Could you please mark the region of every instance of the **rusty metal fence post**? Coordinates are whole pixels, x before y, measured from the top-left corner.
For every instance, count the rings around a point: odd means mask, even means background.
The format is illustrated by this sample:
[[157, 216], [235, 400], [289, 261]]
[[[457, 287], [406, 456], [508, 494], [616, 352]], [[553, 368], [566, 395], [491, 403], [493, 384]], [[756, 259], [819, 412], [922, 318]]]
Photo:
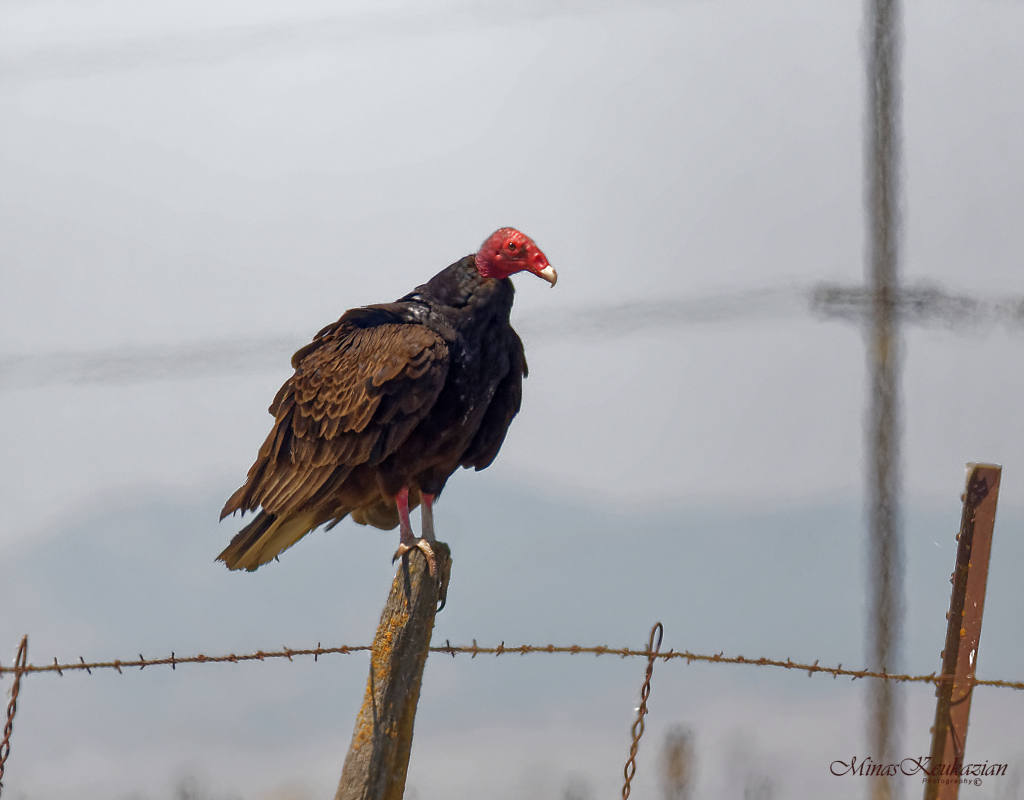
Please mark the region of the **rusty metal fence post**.
[[925, 800], [956, 800], [959, 790], [959, 780], [941, 780], [956, 777], [955, 772], [963, 765], [970, 708], [976, 670], [986, 587], [1001, 473], [1001, 466], [969, 463], [954, 572], [951, 577], [952, 589], [944, 651], [942, 655], [942, 676], [954, 676], [939, 683], [936, 691], [937, 699], [931, 751], [928, 768], [929, 776], [924, 795]]

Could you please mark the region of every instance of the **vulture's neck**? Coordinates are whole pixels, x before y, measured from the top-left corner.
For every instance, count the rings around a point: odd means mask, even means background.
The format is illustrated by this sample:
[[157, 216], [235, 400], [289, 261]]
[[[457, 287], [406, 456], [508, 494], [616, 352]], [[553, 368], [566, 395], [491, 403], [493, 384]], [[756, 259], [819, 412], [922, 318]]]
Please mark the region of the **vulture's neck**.
[[420, 292], [425, 298], [435, 303], [457, 309], [491, 307], [499, 314], [507, 316], [511, 308], [514, 292], [512, 282], [507, 278], [501, 279], [487, 278], [480, 275], [475, 266], [475, 256], [471, 254], [466, 256], [443, 270], [421, 287]]

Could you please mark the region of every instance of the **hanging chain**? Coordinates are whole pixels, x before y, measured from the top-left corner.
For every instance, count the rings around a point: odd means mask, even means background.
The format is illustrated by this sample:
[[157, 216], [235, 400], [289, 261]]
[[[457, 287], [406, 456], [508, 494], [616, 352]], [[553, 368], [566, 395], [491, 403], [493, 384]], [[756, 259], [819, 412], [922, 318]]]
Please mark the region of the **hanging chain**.
[[624, 769], [625, 782], [622, 791], [622, 800], [628, 800], [630, 793], [630, 785], [636, 771], [636, 757], [639, 745], [639, 741], [643, 734], [645, 727], [644, 718], [648, 711], [647, 703], [651, 690], [651, 681], [655, 660], [660, 650], [663, 634], [663, 627], [661, 622], [657, 622], [651, 629], [647, 650], [648, 660], [644, 681], [641, 688], [641, 701], [637, 711], [637, 718], [632, 727], [632, 741], [628, 757]]

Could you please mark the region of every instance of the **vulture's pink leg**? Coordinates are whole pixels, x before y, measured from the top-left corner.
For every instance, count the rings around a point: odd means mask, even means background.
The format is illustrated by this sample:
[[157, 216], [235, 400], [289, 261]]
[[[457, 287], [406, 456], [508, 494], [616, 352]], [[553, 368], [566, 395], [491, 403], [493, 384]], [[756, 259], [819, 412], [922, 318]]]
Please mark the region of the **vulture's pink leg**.
[[[436, 543], [436, 539], [433, 518], [433, 506], [435, 495], [421, 492], [421, 530], [424, 540], [432, 545]], [[444, 574], [440, 576], [439, 600], [438, 611], [444, 608], [446, 601], [447, 588], [450, 575], [450, 561], [445, 562]]]
[[408, 553], [414, 550], [422, 552], [427, 562], [429, 572], [432, 577], [437, 575], [436, 559], [430, 543], [433, 539], [432, 532], [429, 540], [425, 538], [416, 539], [413, 533], [410, 520], [408, 493], [408, 488], [402, 488], [395, 497], [400, 519], [400, 544], [393, 557], [393, 561], [401, 557], [406, 560]]
[[398, 493], [395, 498], [396, 505], [399, 513], [400, 521], [400, 541], [404, 544], [411, 545], [415, 539], [410, 520], [409, 499], [409, 493], [408, 488], [403, 488]]
[[436, 542], [436, 538], [434, 528], [432, 508], [435, 496], [434, 494], [421, 493], [421, 530], [424, 539], [431, 543]]

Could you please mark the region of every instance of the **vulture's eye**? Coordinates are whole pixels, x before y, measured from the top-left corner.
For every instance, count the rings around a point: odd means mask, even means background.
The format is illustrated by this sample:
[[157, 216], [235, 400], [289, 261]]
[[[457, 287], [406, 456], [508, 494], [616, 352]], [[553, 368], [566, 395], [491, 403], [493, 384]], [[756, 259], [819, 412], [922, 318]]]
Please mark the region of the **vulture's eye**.
[[516, 250], [516, 243], [509, 241], [506, 246], [507, 248], [510, 252], [515, 252]]

